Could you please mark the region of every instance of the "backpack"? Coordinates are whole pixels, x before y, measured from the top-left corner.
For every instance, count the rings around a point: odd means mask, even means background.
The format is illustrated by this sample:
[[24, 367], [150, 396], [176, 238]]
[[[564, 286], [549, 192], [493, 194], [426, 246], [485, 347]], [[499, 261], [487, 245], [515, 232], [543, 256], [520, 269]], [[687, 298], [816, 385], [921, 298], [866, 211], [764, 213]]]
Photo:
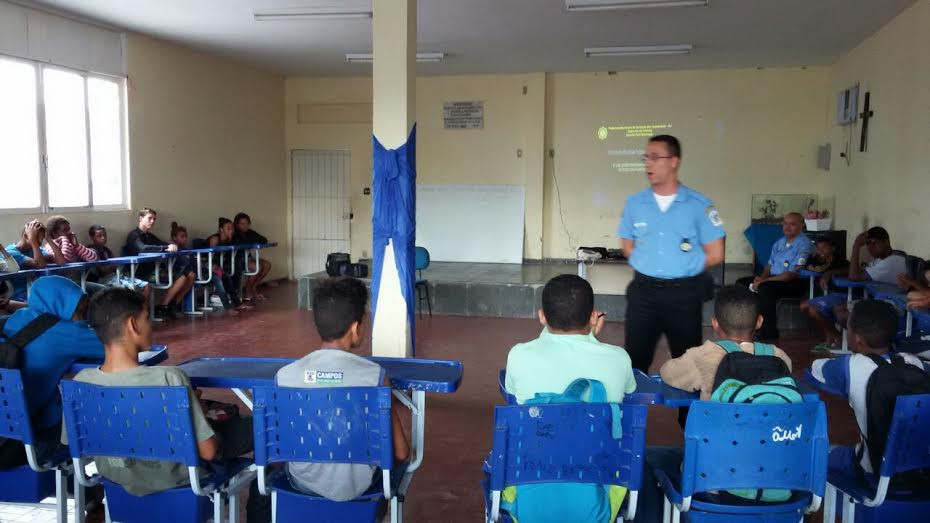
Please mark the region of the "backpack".
[[[874, 473], [877, 477], [882, 464], [889, 431], [891, 426], [897, 397], [905, 395], [930, 394], [930, 376], [922, 369], [910, 364], [900, 355], [891, 355], [890, 362], [877, 355], [867, 354], [877, 367], [868, 379], [866, 389], [866, 425], [869, 436], [860, 435], [869, 452], [869, 459]], [[917, 469], [894, 475], [889, 488], [900, 490], [911, 490], [921, 488], [925, 490], [930, 486], [930, 469]], [[857, 463], [861, 460], [863, 451], [860, 447]]]
[[[530, 522], [551, 521], [553, 514], [586, 514], [591, 520], [600, 522], [615, 521], [626, 492], [626, 488], [612, 485], [596, 485], [576, 483], [563, 483], [547, 484], [543, 483], [504, 488], [501, 498], [501, 508], [509, 512], [515, 521], [526, 521]], [[606, 390], [601, 381], [589, 379], [575, 379], [561, 394], [549, 393], [538, 393], [532, 398], [526, 401], [523, 405], [544, 404], [591, 403], [607, 403]], [[619, 441], [622, 434], [621, 425], [621, 414], [619, 404], [610, 403], [612, 414], [612, 436]]]
[[9, 339], [2, 333], [8, 319], [0, 320], [0, 368], [13, 369], [21, 369], [22, 361], [22, 353], [26, 346], [39, 337], [58, 323], [59, 318], [51, 314], [43, 313], [32, 320]]
[[331, 253], [327, 255], [326, 266], [325, 266], [327, 274], [332, 277], [343, 275], [345, 270], [342, 267], [350, 264], [350, 255], [347, 253]]
[[[753, 354], [746, 353], [734, 342], [727, 339], [715, 342], [727, 352], [716, 371], [711, 400], [730, 403], [775, 404], [802, 403], [803, 399], [798, 389], [797, 383], [784, 361], [774, 355], [774, 346], [755, 342]], [[787, 501], [791, 496], [791, 491], [783, 489], [733, 489], [726, 492], [738, 497], [753, 500], [771, 502]]]

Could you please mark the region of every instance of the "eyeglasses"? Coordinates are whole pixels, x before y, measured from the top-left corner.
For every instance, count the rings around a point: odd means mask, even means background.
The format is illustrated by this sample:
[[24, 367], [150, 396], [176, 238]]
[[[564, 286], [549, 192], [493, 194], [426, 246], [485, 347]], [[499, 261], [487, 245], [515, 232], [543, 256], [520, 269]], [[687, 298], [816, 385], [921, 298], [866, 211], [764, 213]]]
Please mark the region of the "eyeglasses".
[[661, 159], [666, 159], [674, 157], [670, 155], [665, 156], [653, 155], [642, 155], [641, 159], [643, 163], [651, 162], [655, 162]]

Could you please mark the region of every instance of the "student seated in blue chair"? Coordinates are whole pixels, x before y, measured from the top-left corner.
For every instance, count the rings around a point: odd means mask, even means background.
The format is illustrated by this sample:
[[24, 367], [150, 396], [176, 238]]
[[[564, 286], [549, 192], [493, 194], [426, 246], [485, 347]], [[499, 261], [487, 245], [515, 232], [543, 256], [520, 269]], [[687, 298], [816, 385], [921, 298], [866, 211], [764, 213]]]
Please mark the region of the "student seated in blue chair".
[[[139, 366], [138, 354], [151, 346], [152, 329], [145, 302], [139, 292], [125, 288], [109, 288], [97, 293], [90, 302], [89, 321], [105, 347], [104, 363], [96, 368], [84, 369], [75, 376], [73, 380], [103, 386], [182, 386], [190, 389], [190, 409], [200, 457], [205, 461], [228, 460], [253, 451], [252, 420], [234, 415], [223, 421], [211, 421], [204, 414], [198, 392], [192, 389], [189, 379], [180, 368], [169, 366]], [[141, 496], [189, 484], [188, 470], [184, 464], [160, 461], [118, 458], [102, 458], [95, 460], [98, 472], [111, 481], [119, 484], [130, 494]], [[66, 444], [67, 434], [62, 432], [62, 443]]]
[[[757, 295], [746, 288], [738, 285], [731, 285], [720, 288], [715, 296], [714, 313], [711, 322], [717, 340], [727, 340], [737, 343], [743, 352], [752, 353], [754, 349], [753, 337], [763, 322]], [[719, 366], [727, 352], [718, 343], [708, 340], [703, 345], [689, 349], [682, 356], [669, 360], [661, 366], [660, 372], [663, 382], [671, 386], [693, 392], [700, 392], [700, 399], [704, 401], [711, 399], [716, 374]], [[778, 347], [774, 347], [774, 355], [782, 360], [790, 371], [792, 363], [787, 354]]]
[[[356, 387], [390, 385], [380, 365], [355, 354], [364, 339], [366, 310], [368, 291], [363, 283], [353, 278], [333, 278], [319, 282], [315, 290], [312, 303], [315, 324], [322, 341], [321, 347], [298, 360], [281, 368], [276, 375], [276, 385], [284, 387], [307, 388]], [[286, 469], [292, 486], [299, 491], [324, 497], [333, 501], [349, 501], [365, 493], [373, 484], [380, 485], [381, 475], [374, 467], [364, 464], [288, 463]], [[391, 471], [392, 481], [399, 482], [409, 455], [409, 445], [398, 414], [399, 404], [394, 400], [391, 409], [394, 465]]]
[[[608, 402], [622, 402], [625, 395], [634, 392], [636, 386], [630, 357], [623, 348], [601, 342], [597, 338], [605, 322], [605, 315], [594, 309], [594, 294], [589, 282], [575, 275], [565, 274], [554, 277], [545, 285], [542, 295], [542, 307], [537, 314], [543, 328], [538, 338], [531, 341], [515, 345], [509, 352], [507, 360], [505, 386], [508, 392], [515, 396], [518, 404], [523, 404], [542, 393], [562, 394], [576, 379], [597, 380], [603, 384]], [[520, 495], [526, 493], [536, 500], [543, 496], [557, 501], [564, 496], [567, 488], [576, 497], [584, 496], [592, 506], [573, 506], [577, 521], [606, 521], [620, 506], [613, 506], [598, 485], [562, 484], [523, 485], [516, 494], [521, 521], [526, 512], [519, 504]], [[582, 491], [583, 488], [591, 489], [595, 495]], [[509, 494], [505, 489], [504, 500], [508, 501]]]
[[[103, 345], [84, 320], [88, 300], [81, 288], [69, 279], [58, 276], [46, 276], [35, 281], [26, 307], [18, 310], [6, 320], [2, 330], [3, 337], [10, 339], [32, 324], [36, 328], [45, 328], [21, 348], [21, 369], [25, 396], [37, 438], [36, 451], [40, 460], [49, 458], [58, 447], [62, 416], [58, 384], [73, 363], [80, 358], [101, 359], [104, 353]], [[0, 469], [9, 469], [26, 463], [24, 448], [19, 441], [4, 440], [0, 445]], [[49, 323], [41, 325], [47, 319]]]
[[[137, 278], [133, 278], [128, 274], [123, 274], [117, 279], [116, 265], [97, 267], [88, 274], [88, 281], [92, 281], [108, 287], [114, 287], [119, 286], [132, 288], [142, 293], [144, 298], [148, 300], [151, 289], [149, 282]], [[99, 260], [108, 260], [114, 257], [112, 250], [107, 246], [108, 236], [106, 228], [100, 225], [92, 225], [87, 232], [92, 242], [86, 246], [95, 252]]]
[[[66, 261], [58, 245], [53, 242], [46, 243], [46, 227], [38, 220], [33, 219], [24, 226], [19, 242], [5, 246], [5, 250], [20, 270], [45, 268], [48, 264], [64, 264]], [[25, 277], [19, 277], [8, 280], [13, 284], [12, 299], [21, 302], [25, 302], [27, 297], [27, 285]]]
[[[861, 437], [856, 447], [838, 446], [831, 448], [829, 456], [829, 468], [855, 474], [862, 473], [874, 485], [877, 480], [877, 465], [881, 463], [882, 455], [872, 456], [870, 450], [874, 450], [877, 442], [883, 452], [885, 441], [878, 441], [881, 436], [870, 434], [870, 429], [879, 413], [870, 412], [870, 395], [876, 393], [875, 386], [883, 388], [888, 386], [870, 378], [885, 361], [898, 366], [912, 366], [920, 371], [927, 371], [922, 361], [911, 354], [897, 353], [892, 356], [892, 348], [899, 324], [897, 312], [892, 304], [878, 300], [861, 300], [854, 305], [848, 322], [849, 336], [849, 347], [854, 354], [816, 360], [812, 363], [811, 372], [814, 378], [834, 390], [846, 392], [850, 406], [853, 410]], [[884, 402], [889, 413], [894, 410], [893, 402]], [[894, 382], [905, 382], [894, 375], [890, 379]], [[884, 430], [885, 438], [889, 427], [887, 425], [877, 430]], [[930, 387], [930, 377], [924, 382]], [[902, 369], [894, 369], [894, 373], [900, 373]]]
[[[873, 227], [855, 237], [852, 248], [849, 265], [848, 278], [853, 281], [872, 281], [891, 284], [896, 284], [900, 274], [907, 272], [905, 257], [892, 249], [888, 231], [882, 227]], [[801, 305], [808, 315], [820, 328], [825, 338], [823, 342], [814, 347], [814, 351], [827, 352], [836, 348], [842, 335], [835, 325], [838, 321], [844, 325], [848, 315], [847, 302], [848, 296], [845, 292], [833, 292], [810, 300]], [[860, 260], [860, 256], [863, 245], [873, 259], [865, 265]], [[821, 280], [822, 289], [829, 284], [829, 280]]]

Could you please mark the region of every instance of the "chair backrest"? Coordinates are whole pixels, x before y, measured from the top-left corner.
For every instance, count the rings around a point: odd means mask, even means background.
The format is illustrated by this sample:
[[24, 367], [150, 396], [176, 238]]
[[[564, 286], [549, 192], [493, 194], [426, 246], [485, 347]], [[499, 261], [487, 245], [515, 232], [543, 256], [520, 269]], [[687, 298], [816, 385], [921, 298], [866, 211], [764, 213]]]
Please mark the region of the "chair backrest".
[[430, 263], [430, 257], [429, 252], [425, 247], [415, 246], [415, 269], [419, 271], [426, 269]]
[[491, 490], [500, 491], [506, 486], [534, 483], [571, 482], [626, 486], [631, 490], [639, 490], [642, 480], [647, 410], [645, 405], [620, 405], [622, 434], [620, 441], [612, 438], [612, 412], [609, 404], [578, 403], [573, 404], [525, 405], [495, 406], [495, 415], [490, 484]]
[[882, 464], [879, 475], [889, 477], [899, 473], [917, 469], [930, 468], [930, 453], [927, 448], [930, 443], [930, 394], [922, 395], [899, 396], [896, 401], [892, 422], [889, 432]]
[[190, 467], [198, 465], [199, 458], [190, 410], [189, 392], [186, 387], [178, 386], [152, 387], [120, 387], [95, 385], [64, 379], [61, 384], [64, 419], [72, 458], [96, 456], [127, 457], [182, 463]]
[[21, 375], [19, 369], [0, 369], [0, 437], [22, 441], [25, 445], [30, 445], [34, 442], [30, 416], [25, 399]]
[[386, 470], [392, 468], [393, 454], [391, 424], [391, 390], [387, 387], [342, 387], [310, 389], [267, 386], [254, 388], [253, 401], [254, 455], [256, 465], [262, 466], [276, 462], [349, 463], [376, 465]]
[[696, 493], [728, 489], [745, 489], [778, 488], [810, 492], [822, 498], [825, 488], [828, 446], [826, 412], [822, 401], [774, 405], [739, 404], [699, 401], [691, 405], [685, 429], [685, 454], [682, 472], [681, 496], [688, 497]]

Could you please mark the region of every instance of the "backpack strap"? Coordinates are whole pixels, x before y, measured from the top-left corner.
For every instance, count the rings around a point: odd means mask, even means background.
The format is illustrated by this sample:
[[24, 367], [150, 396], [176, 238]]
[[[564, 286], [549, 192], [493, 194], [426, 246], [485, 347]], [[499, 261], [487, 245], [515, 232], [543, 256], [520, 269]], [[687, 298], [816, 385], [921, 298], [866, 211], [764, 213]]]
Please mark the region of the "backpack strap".
[[719, 340], [715, 342], [715, 343], [722, 348], [728, 353], [735, 353], [743, 351], [737, 343], [730, 340]]
[[[773, 345], [757, 342], [753, 342], [754, 346], [753, 355], [762, 356], [775, 356]], [[743, 352], [739, 344], [730, 340], [719, 340], [714, 342], [728, 353], [734, 353]]]
[[39, 337], [59, 322], [59, 318], [49, 313], [43, 313], [32, 320], [15, 334], [9, 338], [9, 342], [21, 349], [25, 349], [27, 345]]

